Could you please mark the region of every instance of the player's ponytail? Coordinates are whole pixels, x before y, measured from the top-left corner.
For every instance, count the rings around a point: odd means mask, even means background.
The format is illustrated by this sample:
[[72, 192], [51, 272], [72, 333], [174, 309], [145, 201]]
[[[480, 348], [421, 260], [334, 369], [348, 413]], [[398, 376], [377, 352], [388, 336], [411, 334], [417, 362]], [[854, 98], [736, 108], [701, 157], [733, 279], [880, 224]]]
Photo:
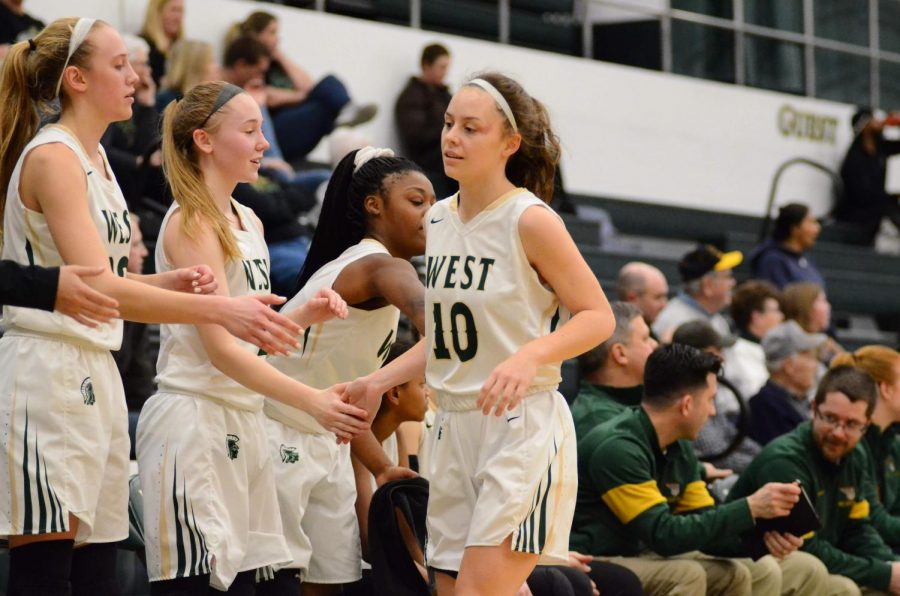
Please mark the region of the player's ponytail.
[[421, 172], [421, 168], [411, 160], [383, 153], [369, 159], [357, 166], [357, 157], [361, 151], [375, 151], [371, 148], [349, 152], [339, 163], [332, 174], [327, 187], [318, 222], [307, 256], [296, 283], [294, 293], [299, 292], [312, 276], [325, 264], [335, 259], [346, 249], [361, 241], [368, 230], [368, 216], [364, 205], [366, 197], [376, 195], [386, 201], [388, 197], [385, 181], [390, 177], [404, 174], [412, 171]]
[[474, 77], [488, 82], [499, 92], [506, 101], [516, 124], [517, 131], [513, 131], [511, 123], [499, 106], [508, 134], [516, 132], [521, 136], [521, 144], [517, 152], [509, 158], [506, 168], [506, 176], [515, 185], [524, 187], [549, 204], [552, 199], [555, 173], [560, 156], [560, 143], [551, 126], [548, 112], [542, 103], [528, 94], [518, 82], [502, 74], [494, 72], [485, 72]]
[[[32, 39], [13, 44], [4, 61], [0, 73], [0, 140], [0, 223], [4, 213], [6, 196], [13, 170], [24, 148], [38, 130], [41, 120], [51, 120], [58, 116], [59, 105], [66, 103], [65, 87], [60, 85], [63, 69], [68, 66], [86, 67], [93, 49], [89, 39], [83, 39], [69, 57], [69, 45], [78, 17], [72, 17], [55, 20]], [[2, 245], [2, 225], [0, 225], [0, 245]]]
[[163, 169], [174, 198], [182, 210], [181, 227], [186, 236], [194, 237], [200, 225], [208, 225], [215, 233], [221, 244], [226, 260], [239, 258], [241, 253], [227, 218], [216, 205], [202, 174], [193, 139], [193, 132], [201, 127], [213, 133], [220, 125], [222, 112], [227, 108], [227, 104], [217, 105], [229, 84], [219, 81], [199, 84], [187, 92], [183, 99], [171, 102], [164, 111], [162, 141]]

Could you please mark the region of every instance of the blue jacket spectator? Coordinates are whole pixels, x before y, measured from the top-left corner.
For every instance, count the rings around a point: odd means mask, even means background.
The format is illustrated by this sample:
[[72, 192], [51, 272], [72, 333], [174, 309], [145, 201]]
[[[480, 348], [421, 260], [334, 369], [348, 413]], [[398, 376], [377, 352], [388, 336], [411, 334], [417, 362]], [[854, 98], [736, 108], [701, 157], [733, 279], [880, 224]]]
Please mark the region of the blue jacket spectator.
[[824, 288], [825, 284], [824, 279], [812, 261], [804, 253], [812, 248], [821, 230], [821, 226], [809, 210], [808, 206], [797, 203], [792, 203], [782, 207], [776, 220], [771, 240], [756, 248], [750, 258], [754, 277], [771, 282], [780, 289], [793, 282], [811, 282]]
[[811, 417], [811, 407], [807, 396], [815, 383], [818, 364], [817, 351], [828, 339], [824, 334], [811, 334], [804, 331], [796, 321], [787, 321], [771, 329], [763, 338], [762, 345], [771, 375], [766, 384], [749, 402], [751, 414], [750, 437], [762, 446], [788, 432]]

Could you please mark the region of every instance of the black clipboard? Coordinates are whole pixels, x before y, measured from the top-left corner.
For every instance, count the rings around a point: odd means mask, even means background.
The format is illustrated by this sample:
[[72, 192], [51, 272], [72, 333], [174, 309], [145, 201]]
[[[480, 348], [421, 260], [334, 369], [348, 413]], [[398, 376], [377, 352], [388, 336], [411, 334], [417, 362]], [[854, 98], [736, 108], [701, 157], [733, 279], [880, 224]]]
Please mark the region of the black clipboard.
[[756, 560], [770, 553], [763, 539], [763, 535], [770, 530], [781, 533], [789, 533], [795, 536], [800, 537], [821, 528], [821, 522], [811, 500], [802, 485], [798, 481], [801, 491], [801, 497], [787, 516], [773, 519], [757, 519], [755, 528], [745, 533], [742, 538], [747, 554]]

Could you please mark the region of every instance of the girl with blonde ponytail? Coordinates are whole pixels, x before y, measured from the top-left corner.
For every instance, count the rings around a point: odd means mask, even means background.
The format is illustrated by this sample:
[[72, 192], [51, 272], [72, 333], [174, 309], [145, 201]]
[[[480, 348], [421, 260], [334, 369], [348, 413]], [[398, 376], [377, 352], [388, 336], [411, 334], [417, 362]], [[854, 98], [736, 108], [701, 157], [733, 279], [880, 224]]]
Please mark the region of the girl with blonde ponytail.
[[[99, 140], [111, 122], [130, 118], [137, 77], [128, 62], [126, 46], [117, 32], [107, 24], [87, 18], [70, 18], [55, 21], [34, 38], [14, 45], [0, 70], [0, 195], [3, 229], [2, 259], [46, 267], [73, 265], [101, 268], [102, 273], [83, 279], [92, 288], [116, 301], [121, 317], [141, 322], [216, 323], [264, 348], [282, 351], [294, 344], [298, 326], [265, 306], [279, 301], [276, 297], [238, 298], [194, 295], [212, 293], [217, 283], [205, 264], [149, 276], [126, 274], [132, 222]], [[127, 415], [121, 380], [109, 350], [118, 350], [122, 339], [122, 320], [91, 327], [61, 313], [6, 306], [2, 309], [5, 333], [0, 342], [0, 416], [5, 422], [0, 444], [0, 530], [11, 546], [10, 594], [116, 594], [114, 543], [128, 535], [127, 500], [128, 458]], [[41, 119], [56, 121], [39, 129]]]
[[[143, 407], [137, 431], [137, 454], [144, 497], [145, 542], [151, 591], [154, 595], [207, 594], [209, 588], [252, 593], [258, 569], [288, 563], [291, 558], [283, 536], [272, 467], [263, 426], [263, 397], [303, 411], [344, 442], [368, 429], [365, 411], [342, 401], [341, 386], [318, 391], [290, 378], [259, 357], [253, 345], [235, 340], [217, 326], [162, 325], [157, 381], [160, 389]], [[269, 291], [269, 258], [261, 223], [251, 210], [230, 197], [237, 183], [255, 181], [267, 143], [261, 131], [262, 118], [257, 103], [239, 87], [219, 81], [199, 84], [165, 109], [163, 124], [163, 164], [175, 201], [162, 222], [155, 259], [160, 272], [206, 263], [218, 281], [215, 295], [253, 295]], [[347, 316], [347, 305], [331, 288], [323, 288], [287, 316], [303, 327]]]
[[439, 596], [456, 593], [515, 594], [539, 561], [567, 563], [569, 530], [573, 518], [577, 478], [574, 428], [567, 404], [556, 389], [560, 380], [560, 362], [586, 351], [611, 336], [615, 320], [601, 288], [559, 218], [548, 206], [560, 147], [544, 106], [512, 79], [498, 73], [486, 73], [468, 82], [454, 95], [446, 111], [441, 143], [445, 174], [459, 182], [459, 193], [435, 204], [426, 215], [426, 341], [348, 388], [349, 400], [373, 411], [383, 393], [425, 371], [428, 385], [435, 390], [439, 409], [429, 452], [430, 481], [427, 562], [434, 569]]

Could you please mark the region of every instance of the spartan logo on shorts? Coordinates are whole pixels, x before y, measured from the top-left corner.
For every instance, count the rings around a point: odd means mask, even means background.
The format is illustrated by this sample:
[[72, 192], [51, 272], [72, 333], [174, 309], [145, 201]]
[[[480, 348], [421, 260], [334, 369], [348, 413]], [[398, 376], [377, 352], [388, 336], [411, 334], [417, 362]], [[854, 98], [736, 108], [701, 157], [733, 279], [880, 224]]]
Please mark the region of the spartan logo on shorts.
[[280, 449], [281, 462], [288, 464], [293, 464], [299, 462], [299, 455], [298, 451], [296, 447], [288, 446], [281, 444]]
[[234, 460], [238, 457], [239, 451], [239, 442], [240, 440], [238, 436], [233, 434], [226, 434], [226, 440], [227, 454], [230, 460]]
[[82, 382], [80, 390], [83, 397], [84, 405], [91, 406], [95, 404], [95, 396], [91, 379], [91, 377], [86, 377]]

